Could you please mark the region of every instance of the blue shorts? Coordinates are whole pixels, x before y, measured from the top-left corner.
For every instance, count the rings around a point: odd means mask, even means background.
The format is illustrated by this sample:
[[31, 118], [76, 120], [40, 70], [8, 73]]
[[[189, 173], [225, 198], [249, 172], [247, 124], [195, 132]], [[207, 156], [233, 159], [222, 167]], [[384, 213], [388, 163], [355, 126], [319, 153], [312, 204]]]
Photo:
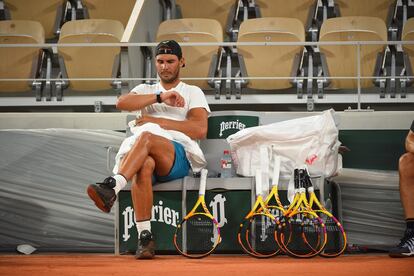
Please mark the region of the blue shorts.
[[173, 141], [172, 142], [174, 146], [175, 153], [175, 157], [173, 165], [168, 175], [164, 176], [159, 176], [154, 173], [153, 178], [153, 183], [158, 182], [166, 182], [182, 178], [188, 175], [188, 173], [190, 168], [190, 164], [186, 156], [186, 154], [184, 148], [180, 143]]

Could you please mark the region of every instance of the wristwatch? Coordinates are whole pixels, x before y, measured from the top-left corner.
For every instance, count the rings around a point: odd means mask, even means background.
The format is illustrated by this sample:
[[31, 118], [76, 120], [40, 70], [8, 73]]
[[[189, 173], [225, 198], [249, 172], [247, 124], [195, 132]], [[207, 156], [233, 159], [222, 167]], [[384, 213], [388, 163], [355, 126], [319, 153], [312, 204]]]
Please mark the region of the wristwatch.
[[161, 94], [163, 92], [159, 91], [157, 92], [156, 93], [156, 99], [157, 103], [162, 103]]

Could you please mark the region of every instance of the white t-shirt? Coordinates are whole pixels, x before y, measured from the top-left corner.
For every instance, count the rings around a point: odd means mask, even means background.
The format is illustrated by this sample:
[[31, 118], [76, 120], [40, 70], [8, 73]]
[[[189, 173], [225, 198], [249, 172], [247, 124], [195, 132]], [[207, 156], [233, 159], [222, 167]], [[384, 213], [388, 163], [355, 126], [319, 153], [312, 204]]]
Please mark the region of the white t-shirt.
[[[193, 140], [183, 133], [178, 131], [161, 129], [159, 126], [152, 123], [148, 123], [140, 126], [130, 128], [133, 135], [125, 139], [116, 157], [116, 163], [114, 169], [114, 175], [118, 172], [119, 165], [122, 158], [131, 148], [142, 131], [149, 131], [153, 133], [178, 142], [183, 145], [188, 160], [194, 172], [198, 172], [207, 165], [204, 155], [197, 142]], [[194, 108], [204, 108], [209, 114], [211, 112], [203, 92], [199, 87], [180, 82], [175, 88], [171, 89], [179, 93], [185, 99], [185, 104], [183, 108], [169, 106], [164, 103], [155, 103], [146, 107], [141, 110], [141, 115], [149, 115], [155, 117], [171, 119], [181, 121], [185, 121], [188, 111]], [[135, 87], [131, 92], [138, 94], [153, 94], [159, 91], [163, 92], [166, 91], [159, 82], [153, 85], [141, 84]]]
[[[204, 108], [209, 113], [211, 112], [204, 94], [200, 88], [196, 86], [185, 84], [184, 82], [180, 82], [176, 87], [169, 90], [178, 92], [185, 100], [185, 104], [182, 108], [170, 106], [164, 103], [155, 103], [146, 107], [141, 110], [142, 115], [150, 115], [154, 117], [165, 118], [182, 121], [186, 119], [187, 114], [190, 109], [197, 108]], [[154, 94], [160, 91], [164, 92], [168, 91], [159, 83], [153, 85], [141, 84], [137, 86], [131, 90], [132, 93], [141, 94]]]

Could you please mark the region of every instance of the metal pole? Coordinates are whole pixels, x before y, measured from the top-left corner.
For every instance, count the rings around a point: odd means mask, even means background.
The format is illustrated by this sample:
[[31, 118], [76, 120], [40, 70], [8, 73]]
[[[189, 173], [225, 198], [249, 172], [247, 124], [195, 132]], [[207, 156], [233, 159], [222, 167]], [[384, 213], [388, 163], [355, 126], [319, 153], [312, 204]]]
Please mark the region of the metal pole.
[[357, 90], [358, 88], [357, 108], [358, 111], [361, 110], [361, 82], [360, 84], [361, 78], [361, 69], [360, 52], [360, 44], [358, 41], [357, 46], [357, 77], [358, 85]]

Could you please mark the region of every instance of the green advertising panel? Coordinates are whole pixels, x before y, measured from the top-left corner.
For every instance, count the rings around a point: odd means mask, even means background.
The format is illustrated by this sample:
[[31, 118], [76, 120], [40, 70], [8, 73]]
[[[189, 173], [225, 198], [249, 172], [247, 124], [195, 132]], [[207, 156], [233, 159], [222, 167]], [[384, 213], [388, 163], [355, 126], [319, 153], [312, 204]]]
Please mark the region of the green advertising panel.
[[405, 140], [408, 130], [341, 130], [339, 133], [339, 139], [342, 144], [350, 149], [350, 152], [343, 153], [343, 166], [347, 168], [372, 169], [381, 170], [398, 170], [398, 162], [399, 158], [405, 151]]
[[[163, 191], [163, 192], [154, 192], [154, 203], [152, 211], [151, 227], [156, 239], [157, 249], [165, 251], [175, 251], [172, 241], [172, 238], [177, 225], [181, 219], [181, 205], [182, 191]], [[135, 252], [137, 245], [137, 232], [135, 223], [135, 219], [130, 191], [121, 191], [119, 194], [119, 247], [120, 252]]]
[[[227, 253], [240, 253], [241, 249], [237, 240], [237, 233], [240, 223], [246, 214], [250, 211], [251, 205], [251, 195], [250, 191], [241, 191], [234, 190], [230, 191], [224, 191], [220, 192], [208, 191], [205, 197], [207, 206], [219, 224], [222, 241], [216, 248], [216, 252]], [[196, 202], [198, 195], [198, 191], [191, 191], [187, 193], [187, 206], [191, 208]]]
[[[250, 189], [246, 189], [246, 185], [243, 186], [241, 181], [250, 185], [251, 178], [234, 178], [229, 181], [225, 181], [219, 178], [209, 178], [208, 183], [212, 189], [207, 191], [205, 196], [206, 204], [209, 209], [219, 224], [222, 241], [217, 247], [215, 253], [244, 253], [237, 241], [237, 234], [240, 224], [243, 220], [244, 216], [250, 211], [252, 202], [252, 194]], [[157, 254], [177, 254], [172, 241], [176, 228], [182, 217], [182, 191], [178, 189], [173, 191], [154, 191], [154, 202], [152, 213], [151, 227], [156, 240]], [[119, 207], [118, 217], [119, 219], [118, 230], [119, 253], [135, 252], [137, 245], [137, 235], [131, 198], [129, 190], [124, 190], [120, 192], [118, 199]], [[324, 187], [324, 197], [327, 208], [331, 210], [337, 215], [337, 204], [341, 197], [336, 195], [335, 186], [324, 181], [323, 183], [314, 182], [315, 187]], [[186, 182], [187, 187], [192, 186], [191, 190], [187, 190], [185, 204], [186, 208], [185, 212], [188, 213], [197, 201], [198, 193], [195, 189], [198, 184], [198, 179], [190, 179]], [[279, 194], [284, 205], [288, 205], [286, 190], [280, 190]], [[222, 188], [217, 188], [220, 184]], [[239, 189], [235, 188], [238, 184]]]
[[207, 139], [225, 139], [230, 135], [235, 133], [245, 128], [257, 126], [259, 125], [259, 116], [235, 115], [226, 115], [224, 116], [214, 116], [208, 118], [208, 128]]
[[[206, 196], [206, 204], [219, 223], [221, 228], [222, 242], [217, 248], [216, 252], [242, 252], [237, 242], [237, 231], [242, 218], [247, 214], [250, 209], [251, 203], [251, 192], [248, 190], [224, 190], [220, 192], [216, 191], [207, 191]], [[154, 203], [152, 211], [152, 215], [151, 226], [156, 239], [157, 253], [175, 253], [175, 248], [172, 241], [177, 224], [182, 220], [181, 205], [182, 191], [158, 191], [154, 193]], [[130, 191], [120, 191], [119, 198], [119, 235], [118, 237], [120, 253], [131, 252], [135, 252], [137, 245], [137, 235]], [[198, 191], [187, 191], [187, 212], [189, 212], [196, 202], [198, 195]]]

